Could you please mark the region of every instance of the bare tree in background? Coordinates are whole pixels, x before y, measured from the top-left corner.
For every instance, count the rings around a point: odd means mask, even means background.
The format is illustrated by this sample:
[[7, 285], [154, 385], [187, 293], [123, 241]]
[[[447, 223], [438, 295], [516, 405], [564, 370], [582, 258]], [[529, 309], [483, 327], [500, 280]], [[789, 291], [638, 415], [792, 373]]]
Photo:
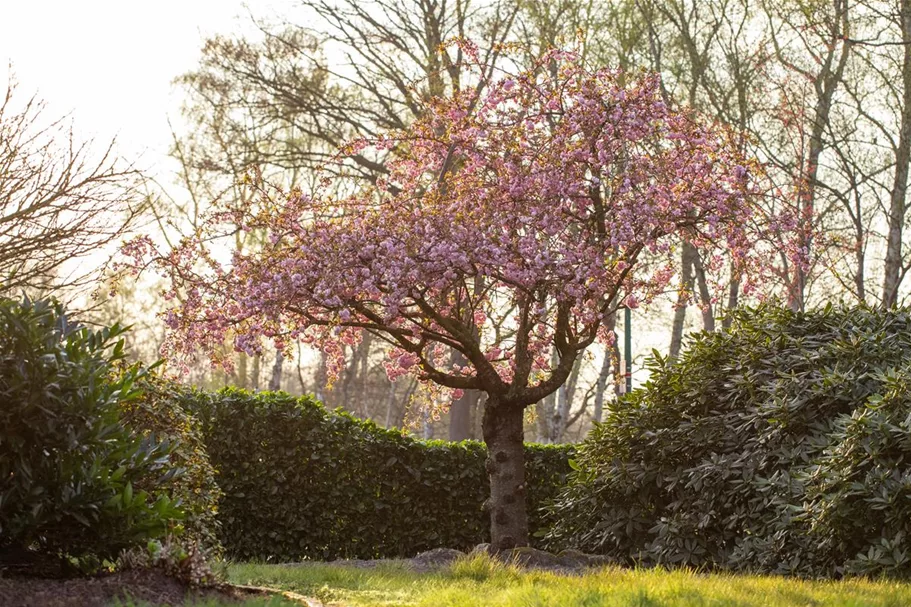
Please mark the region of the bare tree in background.
[[[880, 84], [890, 97], [889, 109], [893, 110], [892, 129], [885, 129], [883, 133], [891, 148], [893, 160], [893, 178], [889, 190], [889, 200], [887, 212], [886, 253], [884, 263], [882, 307], [891, 307], [899, 304], [899, 288], [911, 267], [907, 259], [907, 249], [903, 250], [903, 238], [908, 209], [907, 196], [909, 173], [911, 166], [911, 0], [871, 0], [862, 4], [874, 16], [890, 26], [878, 29], [876, 36], [852, 41], [872, 50], [880, 60], [867, 63], [875, 73], [885, 75]], [[884, 70], [878, 66], [884, 64], [890, 67]]]
[[[418, 117], [422, 98], [452, 94], [479, 84], [465, 79], [462, 47], [444, 44], [457, 37], [474, 41], [489, 78], [500, 58], [503, 43], [508, 41], [522, 4], [513, 0], [430, 2], [422, 0], [305, 0], [300, 11], [277, 22], [256, 21], [260, 33], [256, 39], [216, 35], [205, 42], [199, 67], [177, 80], [189, 95], [185, 111], [192, 128], [175, 141], [174, 155], [180, 160], [184, 179], [210, 194], [232, 195], [231, 185], [254, 166], [287, 188], [303, 186], [314, 170], [334, 158], [339, 148], [356, 137], [373, 137], [387, 130], [402, 128]], [[325, 396], [352, 410], [365, 413], [367, 394], [381, 388], [385, 378], [381, 365], [368, 364], [372, 345], [366, 337], [339, 389]], [[473, 437], [472, 416], [480, 394], [467, 390], [465, 396], [451, 406], [449, 437], [455, 440]], [[369, 156], [357, 153], [343, 169], [371, 183], [386, 173], [387, 155]], [[280, 385], [280, 369], [274, 366], [270, 386]], [[401, 419], [402, 414], [385, 411], [377, 415]], [[247, 372], [244, 359], [240, 359], [237, 373]]]
[[10, 77], [0, 104], [0, 292], [74, 290], [89, 287], [98, 276], [105, 259], [83, 264], [75, 263], [92, 254], [104, 254], [106, 246], [120, 239], [139, 216], [144, 200], [139, 191], [140, 175], [115, 155], [113, 142], [100, 149], [93, 148], [91, 141], [80, 142], [74, 134], [68, 118], [46, 119], [44, 104], [35, 96], [19, 101], [15, 80]]
[[[465, 82], [462, 50], [444, 43], [456, 37], [468, 37], [479, 44], [482, 62], [493, 71], [518, 9], [514, 3], [505, 1], [481, 3], [371, 0], [305, 0], [302, 4], [301, 25], [288, 19], [278, 24], [257, 20], [261, 40], [218, 35], [205, 42], [199, 67], [177, 80], [189, 93], [188, 110], [201, 130], [198, 134], [222, 141], [233, 158], [255, 159], [263, 166], [295, 171], [315, 168], [334, 158], [339, 148], [357, 137], [374, 137], [387, 130], [402, 128], [419, 116], [420, 98], [451, 94], [473, 84]], [[348, 169], [371, 182], [385, 173], [386, 156], [369, 157], [355, 153]], [[217, 172], [223, 170], [227, 151], [202, 146], [192, 150], [193, 163]]]

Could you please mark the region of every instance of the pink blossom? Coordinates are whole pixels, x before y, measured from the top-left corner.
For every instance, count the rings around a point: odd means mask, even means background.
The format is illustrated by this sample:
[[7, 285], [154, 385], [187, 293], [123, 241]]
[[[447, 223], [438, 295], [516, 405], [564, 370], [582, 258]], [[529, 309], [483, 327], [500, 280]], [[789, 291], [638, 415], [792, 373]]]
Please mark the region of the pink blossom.
[[[486, 87], [479, 95], [471, 86], [449, 98], [428, 99], [419, 119], [404, 131], [354, 143], [341, 153], [395, 152], [376, 186], [352, 188], [329, 171], [313, 192], [279, 196], [267, 187], [245, 208], [216, 208], [198, 234], [156, 260], [159, 271], [170, 281], [167, 353], [178, 355], [203, 349], [221, 364], [226, 341], [245, 352], [258, 352], [263, 337], [280, 335], [323, 346], [331, 375], [343, 372], [345, 354], [365, 330], [383, 334], [393, 343], [384, 366], [391, 380], [408, 373], [458, 391], [470, 388], [534, 398], [541, 390], [555, 390], [565, 366], [552, 366], [554, 348], [577, 354], [595, 340], [614, 340], [602, 321], [622, 305], [632, 308], [647, 304], [674, 282], [680, 241], [685, 238], [701, 249], [708, 275], [733, 272], [752, 290], [750, 275], [765, 266], [755, 258], [757, 203], [751, 175], [762, 173], [755, 162], [742, 157], [730, 132], [693, 114], [672, 110], [663, 103], [657, 76], [588, 69], [573, 53], [553, 52], [541, 57], [541, 66], [556, 62], [558, 81], [536, 66]], [[207, 244], [241, 226], [268, 235], [260, 251], [236, 251], [229, 263], [220, 263]], [[152, 243], [139, 239], [124, 249], [138, 267], [157, 255]], [[801, 264], [807, 253], [796, 246], [785, 254]], [[460, 350], [467, 364], [451, 365], [452, 348]], [[465, 42], [469, 64], [477, 48]], [[339, 199], [340, 189], [354, 192]]]

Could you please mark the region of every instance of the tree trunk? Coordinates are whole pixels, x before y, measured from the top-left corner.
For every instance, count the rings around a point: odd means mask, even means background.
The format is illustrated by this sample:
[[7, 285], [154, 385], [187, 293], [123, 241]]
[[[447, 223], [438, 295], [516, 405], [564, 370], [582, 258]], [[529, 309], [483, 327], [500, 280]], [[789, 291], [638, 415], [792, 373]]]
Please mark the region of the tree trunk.
[[462, 441], [470, 438], [471, 430], [471, 399], [473, 395], [470, 391], [466, 391], [462, 397], [452, 402], [449, 409], [449, 426], [448, 437], [450, 441]]
[[320, 350], [319, 357], [319, 361], [316, 373], [314, 395], [317, 400], [325, 404], [324, 392], [328, 379], [328, 372], [326, 362], [326, 356], [324, 352]]
[[395, 382], [390, 381], [388, 384], [388, 389], [386, 407], [384, 427], [389, 428], [391, 427], [392, 419], [392, 412], [395, 401], [395, 390], [396, 386]]
[[896, 306], [898, 299], [898, 290], [901, 279], [902, 261], [902, 237], [906, 206], [906, 195], [911, 157], [911, 0], [900, 0], [900, 19], [902, 32], [903, 52], [902, 74], [903, 96], [903, 106], [901, 110], [901, 124], [895, 158], [895, 169], [893, 185], [890, 195], [890, 206], [887, 248], [884, 267], [884, 282], [882, 306], [886, 308]]
[[238, 363], [236, 373], [237, 378], [236, 381], [236, 386], [242, 389], [247, 389], [248, 385], [247, 384], [247, 355], [242, 352], [238, 352]]
[[549, 443], [554, 444], [562, 442], [564, 434], [570, 423], [570, 415], [580, 372], [582, 359], [579, 357], [575, 361], [570, 377], [561, 385], [556, 394], [556, 402], [554, 408], [553, 417], [550, 429]]
[[302, 395], [307, 394], [307, 385], [303, 373], [302, 365], [301, 363], [303, 356], [302, 352], [303, 352], [302, 346], [300, 342], [298, 342], [297, 347], [297, 355], [296, 360], [297, 374], [300, 387], [300, 394]]
[[611, 364], [612, 350], [610, 348], [606, 349], [596, 386], [593, 417], [593, 421], [597, 423], [601, 423], [603, 416], [603, 412], [604, 396], [606, 392], [607, 383], [611, 368]]
[[362, 417], [366, 419], [375, 419], [375, 413], [370, 405], [376, 401], [371, 397], [369, 389], [370, 387], [370, 359], [371, 341], [372, 335], [365, 331], [361, 338], [364, 345], [364, 354], [361, 359], [359, 374], [359, 400], [363, 409], [363, 413]]
[[[472, 412], [479, 400], [480, 392], [476, 390], [466, 390], [464, 394], [460, 399], [453, 401], [450, 407], [449, 432], [449, 440], [454, 441], [460, 441], [473, 438], [471, 419], [472, 421]], [[451, 357], [452, 364], [457, 364], [461, 366], [467, 365], [467, 361], [462, 353], [453, 349]]]
[[284, 358], [282, 350], [276, 350], [276, 356], [271, 375], [268, 387], [269, 391], [276, 391], [280, 390], [281, 386], [282, 370]]
[[259, 391], [260, 387], [260, 376], [261, 356], [258, 354], [253, 356], [253, 358], [251, 387], [253, 391]]
[[525, 503], [525, 484], [523, 426], [523, 408], [513, 403], [502, 401], [489, 395], [484, 409], [483, 433], [488, 452], [486, 467], [490, 484], [490, 498], [487, 504], [491, 518], [491, 549], [497, 552], [528, 544], [528, 524]]
[[705, 269], [698, 251], [694, 247], [694, 252], [693, 265], [699, 293], [700, 306], [703, 320], [703, 329], [709, 332], [713, 332], [715, 328], [714, 312]]
[[552, 420], [556, 395], [554, 393], [536, 403], [535, 407], [537, 423], [536, 424], [536, 436], [535, 441], [539, 443], [548, 443], [551, 431], [550, 428]]
[[433, 439], [434, 435], [432, 421], [429, 410], [422, 410], [421, 415], [422, 439], [427, 440]]
[[[799, 189], [800, 201], [800, 212], [798, 230], [799, 244], [807, 256], [803, 263], [794, 264], [795, 277], [789, 293], [788, 307], [796, 311], [804, 311], [806, 306], [807, 290], [809, 275], [805, 264], [809, 264], [813, 245], [814, 216], [816, 212], [816, 196], [819, 184], [819, 162], [827, 143], [825, 137], [835, 94], [843, 79], [844, 72], [850, 53], [850, 45], [844, 38], [846, 34], [842, 32], [834, 32], [831, 47], [814, 84], [817, 95], [817, 101], [810, 133], [808, 154], [804, 168], [803, 182]], [[836, 17], [840, 23], [847, 16], [847, 3], [836, 3]], [[842, 41], [837, 63], [833, 70], [833, 63], [836, 59], [835, 48], [839, 36]]]
[[356, 399], [352, 398], [352, 388], [358, 384], [358, 369], [361, 368], [361, 358], [368, 355], [365, 341], [361, 340], [358, 345], [351, 348], [351, 357], [345, 369], [342, 381], [341, 400], [341, 405], [348, 411], [361, 418], [366, 417], [362, 408], [364, 403], [360, 398]]
[[548, 438], [548, 444], [554, 444], [559, 443], [563, 435], [569, 413], [569, 401], [568, 396], [567, 383], [563, 383], [556, 393], [554, 410], [550, 427], [550, 434]]
[[732, 276], [729, 288], [727, 307], [722, 322], [722, 328], [727, 330], [731, 326], [733, 318], [733, 314], [739, 302], [740, 284], [740, 279], [733, 276], [734, 272], [732, 267]]
[[684, 241], [682, 246], [681, 253], [682, 286], [675, 309], [669, 353], [669, 359], [674, 360], [678, 357], [681, 350], [684, 326], [689, 299], [694, 289], [695, 281], [693, 270], [697, 250], [691, 243]]
[[[540, 401], [535, 405], [535, 409], [537, 417], [536, 441], [540, 443], [549, 443], [551, 436], [551, 426], [555, 409], [557, 395], [555, 391]], [[559, 359], [555, 349], [551, 353], [551, 368], [556, 367]]]
[[[604, 398], [606, 391], [608, 378], [611, 374], [612, 369], [619, 364], [619, 346], [615, 338], [612, 345], [605, 348], [605, 355], [597, 382], [596, 387], [593, 420], [598, 423], [602, 422], [603, 412]], [[605, 322], [607, 330], [611, 332], [615, 332], [616, 326], [616, 313], [612, 313], [607, 318]], [[616, 373], [614, 377], [616, 383]]]

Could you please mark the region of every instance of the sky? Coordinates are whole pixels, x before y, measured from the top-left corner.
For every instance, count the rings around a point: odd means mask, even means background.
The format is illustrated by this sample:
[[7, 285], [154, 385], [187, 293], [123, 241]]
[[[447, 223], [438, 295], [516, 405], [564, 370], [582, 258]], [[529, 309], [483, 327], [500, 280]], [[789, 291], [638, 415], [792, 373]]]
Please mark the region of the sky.
[[[71, 114], [78, 134], [104, 141], [116, 136], [121, 153], [156, 173], [166, 161], [170, 138], [168, 119], [179, 124], [180, 90], [172, 85], [173, 79], [196, 66], [203, 40], [208, 34], [244, 32], [250, 29], [249, 11], [241, 0], [0, 0], [0, 71], [10, 63], [23, 96], [36, 92], [47, 102], [50, 116]], [[258, 0], [252, 3], [257, 15], [266, 14], [291, 0]], [[0, 75], [0, 84], [5, 84], [6, 73]]]

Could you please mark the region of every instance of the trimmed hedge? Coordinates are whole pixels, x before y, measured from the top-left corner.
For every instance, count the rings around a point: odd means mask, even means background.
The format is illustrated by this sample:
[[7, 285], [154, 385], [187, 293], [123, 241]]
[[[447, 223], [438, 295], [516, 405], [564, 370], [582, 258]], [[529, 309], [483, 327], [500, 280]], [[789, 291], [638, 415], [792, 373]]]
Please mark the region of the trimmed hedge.
[[609, 555], [625, 562], [768, 572], [814, 577], [853, 574], [911, 575], [911, 315], [910, 311], [830, 308], [803, 314], [766, 306], [737, 314], [730, 331], [696, 335], [676, 365], [658, 358], [647, 386], [623, 399], [580, 447], [575, 477], [553, 506], [554, 524], [546, 543], [553, 549], [570, 547]]
[[[488, 495], [484, 444], [476, 442], [419, 441], [339, 411], [330, 412], [310, 397], [297, 398], [281, 393], [248, 393], [235, 388], [213, 393], [194, 391], [185, 393], [182, 404], [200, 419], [209, 457], [219, 473], [218, 481], [224, 495], [220, 503], [220, 538], [230, 559], [288, 561], [304, 559], [369, 558], [408, 556], [439, 546], [466, 550], [489, 539], [489, 517], [482, 507]], [[540, 508], [554, 497], [568, 475], [573, 446], [527, 445], [528, 505], [532, 534], [542, 527]]]

